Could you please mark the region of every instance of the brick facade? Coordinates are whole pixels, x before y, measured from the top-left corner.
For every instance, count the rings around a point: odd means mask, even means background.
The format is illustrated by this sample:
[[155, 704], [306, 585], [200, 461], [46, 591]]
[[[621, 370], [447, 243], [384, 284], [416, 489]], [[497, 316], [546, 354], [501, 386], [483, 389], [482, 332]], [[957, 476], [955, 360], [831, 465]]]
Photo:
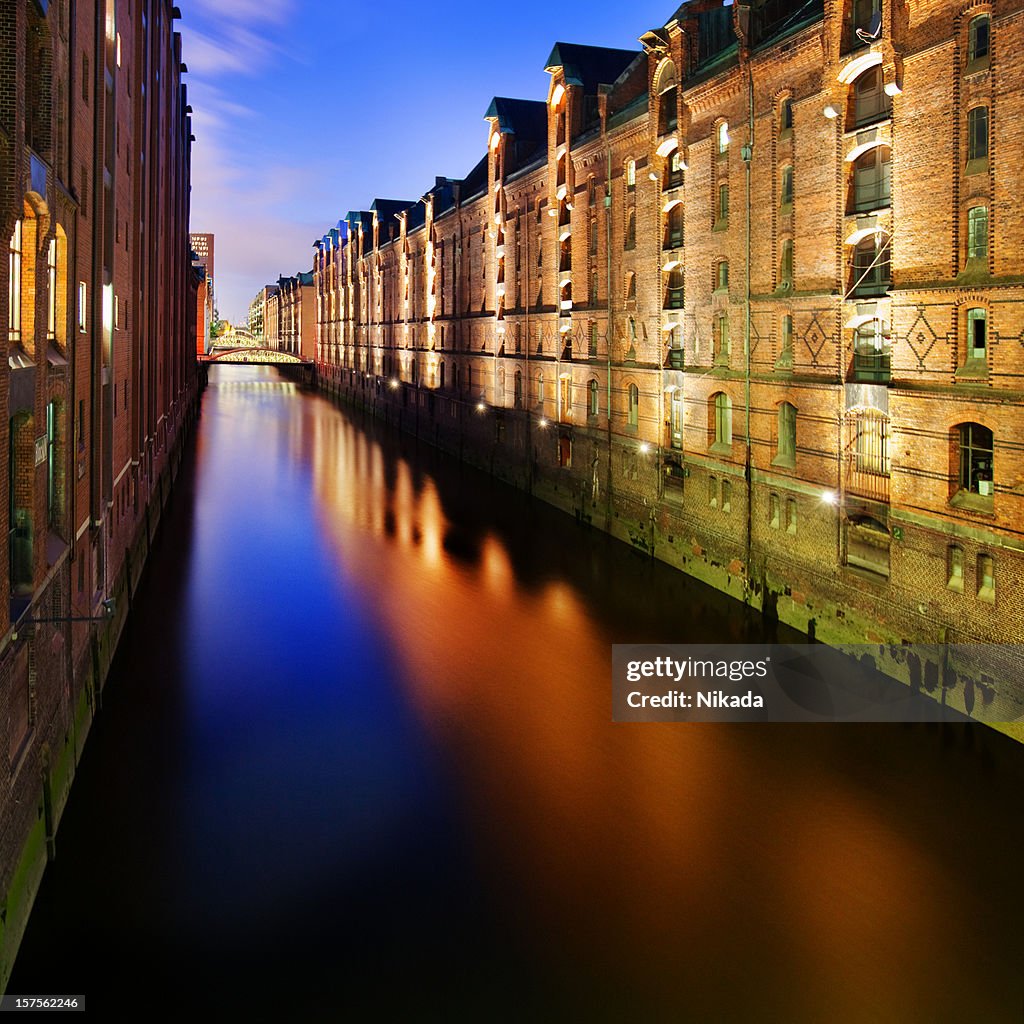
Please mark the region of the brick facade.
[[0, 879], [5, 911], [0, 917], [0, 989], [6, 981], [103, 682], [156, 521], [167, 478], [196, 397], [194, 288], [188, 257], [189, 127], [174, 6], [161, 0], [122, 0], [116, 6], [83, 0], [11, 0], [0, 13], [0, 221], [12, 255], [0, 264], [0, 321], [4, 328], [9, 360], [0, 367], [0, 443], [7, 454], [0, 513], [9, 541], [0, 552], [9, 600], [0, 603], [0, 722], [7, 736], [0, 768]]
[[360, 402], [750, 604], [829, 641], [1020, 642], [1024, 631], [1018, 587], [1024, 563], [1020, 372], [1024, 363], [1024, 211], [1018, 202], [1024, 98], [1013, 84], [1024, 24], [1021, 0], [949, 4], [764, 3], [752, 7], [691, 0], [631, 52], [556, 44], [545, 102], [495, 99], [487, 112], [486, 157], [462, 180], [439, 179], [416, 204], [377, 200], [368, 211], [353, 211], [316, 246], [318, 373], [323, 387]]

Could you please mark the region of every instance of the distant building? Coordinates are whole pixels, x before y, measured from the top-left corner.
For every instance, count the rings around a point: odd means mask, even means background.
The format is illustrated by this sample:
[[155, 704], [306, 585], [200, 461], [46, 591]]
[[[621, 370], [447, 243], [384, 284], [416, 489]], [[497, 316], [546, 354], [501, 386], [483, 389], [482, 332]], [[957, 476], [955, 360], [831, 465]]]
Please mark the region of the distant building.
[[268, 319], [267, 308], [271, 295], [277, 295], [278, 285], [265, 285], [257, 294], [249, 305], [248, 318], [248, 329], [255, 338], [262, 339], [267, 337], [267, 329]]
[[304, 359], [314, 360], [316, 352], [316, 314], [313, 272], [301, 272], [294, 276], [279, 279], [280, 314], [279, 350], [297, 355]]
[[[193, 232], [190, 236], [190, 242], [192, 249], [197, 255], [199, 263], [204, 267], [209, 278], [215, 283], [214, 256], [214, 234]], [[212, 295], [215, 287], [211, 283], [210, 289]]]

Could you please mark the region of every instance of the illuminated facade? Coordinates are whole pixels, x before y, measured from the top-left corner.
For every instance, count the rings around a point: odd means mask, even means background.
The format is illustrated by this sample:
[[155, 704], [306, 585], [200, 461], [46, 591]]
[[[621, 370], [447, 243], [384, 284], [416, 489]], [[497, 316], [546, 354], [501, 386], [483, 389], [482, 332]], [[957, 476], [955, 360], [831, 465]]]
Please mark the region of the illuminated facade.
[[0, 886], [5, 910], [0, 926], [0, 989], [9, 972], [111, 657], [144, 563], [196, 397], [197, 278], [190, 267], [188, 228], [190, 125], [186, 109], [176, 8], [162, 0], [87, 2], [11, 0], [0, 19], [0, 205], [10, 257], [0, 265], [0, 311], [9, 355], [0, 382], [0, 439], [7, 461], [0, 512], [8, 541], [0, 558], [9, 598], [0, 605], [0, 717], [4, 730], [0, 808]]
[[317, 361], [322, 387], [388, 411], [404, 426], [752, 605], [827, 641], [1021, 641], [1024, 613], [1016, 597], [1024, 564], [1020, 374], [1024, 361], [1020, 136], [1024, 122], [1024, 93], [1006, 88], [1024, 41], [1024, 4], [818, 0], [723, 6], [718, 0], [690, 0], [634, 52], [557, 44], [549, 56], [547, 101], [495, 99], [487, 111], [486, 156], [462, 181], [439, 179], [417, 203], [375, 202], [316, 243]]

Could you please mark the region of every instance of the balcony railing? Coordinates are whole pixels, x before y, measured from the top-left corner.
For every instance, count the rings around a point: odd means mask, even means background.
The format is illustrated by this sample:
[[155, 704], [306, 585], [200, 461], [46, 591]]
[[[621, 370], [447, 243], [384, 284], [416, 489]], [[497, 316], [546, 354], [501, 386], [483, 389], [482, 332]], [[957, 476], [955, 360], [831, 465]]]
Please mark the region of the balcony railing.
[[890, 476], [886, 473], [877, 472], [867, 467], [864, 456], [851, 451], [848, 456], [846, 487], [848, 492], [869, 499], [882, 502], [888, 502], [890, 493]]

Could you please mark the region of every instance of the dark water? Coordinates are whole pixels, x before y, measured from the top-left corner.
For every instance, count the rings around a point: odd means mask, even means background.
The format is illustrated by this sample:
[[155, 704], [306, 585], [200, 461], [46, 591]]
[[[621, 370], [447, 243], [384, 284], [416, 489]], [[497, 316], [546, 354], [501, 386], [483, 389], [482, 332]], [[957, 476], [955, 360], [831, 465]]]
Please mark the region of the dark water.
[[193, 455], [180, 480], [82, 764], [9, 992], [86, 994], [89, 1008], [139, 1019], [189, 1019], [208, 1009], [229, 1020], [397, 1019], [855, 1022], [1022, 1021], [1024, 749], [975, 727], [620, 725], [610, 723], [610, 643], [764, 638], [760, 624], [724, 598], [470, 471], [357, 419], [255, 367], [213, 371]]

